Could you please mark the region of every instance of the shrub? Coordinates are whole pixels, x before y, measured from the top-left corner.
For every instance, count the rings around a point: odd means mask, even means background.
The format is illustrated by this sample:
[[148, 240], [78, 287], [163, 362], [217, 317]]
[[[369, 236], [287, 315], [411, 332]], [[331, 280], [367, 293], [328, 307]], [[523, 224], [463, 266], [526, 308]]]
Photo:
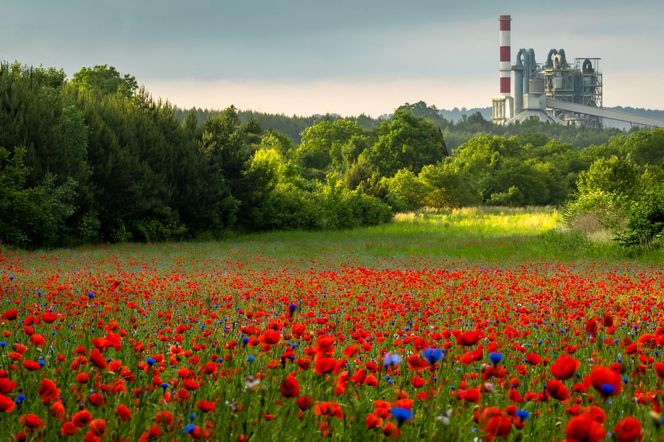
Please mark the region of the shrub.
[[629, 208], [626, 231], [618, 236], [618, 240], [625, 246], [635, 246], [659, 243], [664, 235], [664, 183], [648, 189], [633, 202]]

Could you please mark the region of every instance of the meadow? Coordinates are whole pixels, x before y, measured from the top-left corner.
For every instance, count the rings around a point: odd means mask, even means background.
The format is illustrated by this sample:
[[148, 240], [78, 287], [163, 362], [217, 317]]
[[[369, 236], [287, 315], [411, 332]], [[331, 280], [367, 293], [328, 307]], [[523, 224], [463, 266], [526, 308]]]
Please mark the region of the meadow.
[[0, 426], [3, 439], [28, 440], [318, 440], [501, 440], [636, 441], [661, 439], [661, 384], [664, 377], [664, 318], [664, 253], [654, 250], [633, 254], [611, 242], [564, 230], [558, 212], [548, 209], [466, 209], [443, 214], [426, 213], [398, 215], [393, 223], [348, 231], [255, 233], [213, 242], [109, 245], [29, 252], [0, 248], [0, 334]]

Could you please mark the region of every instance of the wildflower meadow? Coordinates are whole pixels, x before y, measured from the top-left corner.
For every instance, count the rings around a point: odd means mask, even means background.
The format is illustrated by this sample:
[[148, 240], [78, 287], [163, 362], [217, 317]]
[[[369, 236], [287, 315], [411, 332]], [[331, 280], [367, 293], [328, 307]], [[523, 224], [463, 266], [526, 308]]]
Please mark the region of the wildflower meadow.
[[[87, 441], [210, 440], [480, 440], [637, 441], [662, 439], [662, 384], [664, 377], [664, 271], [661, 266], [638, 261], [483, 260], [441, 256], [446, 246], [438, 244], [439, 255], [422, 255], [353, 259], [361, 248], [390, 247], [376, 238], [352, 246], [312, 233], [320, 248], [304, 255], [292, 238], [258, 237], [221, 243], [91, 247], [72, 251], [22, 252], [3, 250], [0, 256], [0, 432], [2, 440], [83, 440]], [[477, 240], [489, 247], [517, 239], [485, 235]]]

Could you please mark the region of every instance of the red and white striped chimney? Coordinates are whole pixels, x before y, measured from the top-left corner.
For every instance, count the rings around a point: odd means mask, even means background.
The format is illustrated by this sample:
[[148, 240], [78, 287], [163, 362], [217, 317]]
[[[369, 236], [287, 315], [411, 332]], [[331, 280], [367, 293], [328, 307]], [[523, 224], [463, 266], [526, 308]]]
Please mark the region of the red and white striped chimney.
[[500, 93], [504, 95], [511, 95], [511, 15], [502, 15], [499, 17], [500, 51], [500, 61], [499, 65], [500, 79]]

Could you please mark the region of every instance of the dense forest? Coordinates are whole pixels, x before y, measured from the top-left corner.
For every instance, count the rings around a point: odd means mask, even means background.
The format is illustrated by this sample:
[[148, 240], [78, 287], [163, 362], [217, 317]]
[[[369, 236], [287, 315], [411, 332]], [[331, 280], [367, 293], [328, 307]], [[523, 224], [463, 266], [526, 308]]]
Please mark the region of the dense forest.
[[[494, 125], [478, 111], [468, 114], [440, 111], [434, 106], [428, 106], [424, 101], [413, 104], [405, 104], [400, 107], [409, 109], [415, 116], [427, 119], [442, 131], [448, 148], [453, 149], [479, 134], [513, 136], [530, 133], [538, 133], [577, 147], [583, 147], [605, 143], [614, 135], [622, 133], [616, 129], [596, 129], [546, 124], [538, 121], [531, 121], [524, 124], [505, 126]], [[241, 122], [256, 121], [264, 130], [274, 130], [291, 138], [295, 143], [299, 143], [302, 131], [319, 121], [343, 119], [338, 115], [323, 115], [303, 117], [261, 113], [253, 111], [238, 111]], [[392, 115], [374, 118], [364, 115], [345, 118], [356, 123], [363, 129], [369, 131], [377, 129], [383, 121], [389, 119]], [[206, 119], [221, 112], [197, 109], [186, 110], [175, 108], [176, 117], [182, 122], [188, 113], [194, 112], [199, 123], [203, 123]], [[445, 115], [449, 115], [457, 119], [446, 118]]]
[[657, 239], [664, 227], [664, 172], [664, 130], [642, 130], [627, 134], [616, 131], [563, 127], [532, 122], [510, 127], [496, 127], [477, 114], [453, 123], [442, 118], [438, 110], [423, 103], [401, 105], [389, 118], [323, 116], [304, 118], [243, 112], [231, 107], [219, 112], [178, 110], [168, 103], [154, 100], [135, 78], [108, 66], [85, 67], [68, 79], [62, 70], [3, 63], [0, 67], [0, 242], [30, 248], [97, 242], [146, 241], [192, 238], [216, 238], [229, 231], [347, 228], [389, 221], [394, 212], [428, 207], [442, 209], [473, 205], [565, 205], [570, 221], [590, 216], [604, 227], [613, 229], [626, 245]]

